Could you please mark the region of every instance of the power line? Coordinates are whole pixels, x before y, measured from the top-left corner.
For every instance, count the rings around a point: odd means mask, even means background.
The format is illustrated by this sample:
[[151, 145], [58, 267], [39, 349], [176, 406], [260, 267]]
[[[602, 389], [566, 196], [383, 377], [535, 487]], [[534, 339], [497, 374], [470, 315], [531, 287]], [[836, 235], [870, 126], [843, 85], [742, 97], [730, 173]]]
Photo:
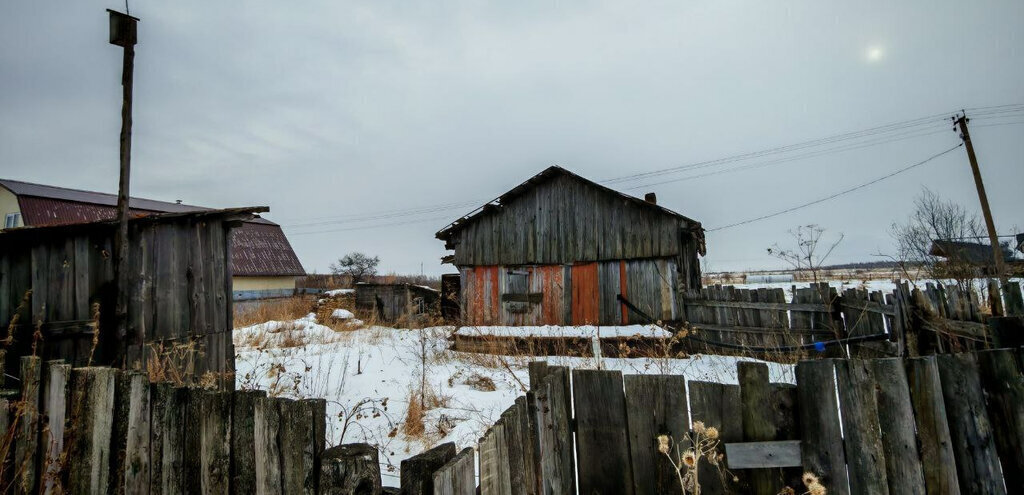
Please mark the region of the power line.
[[944, 151], [934, 155], [924, 160], [873, 180], [816, 200], [769, 214], [723, 226], [711, 229], [707, 229], [707, 232], [712, 232], [743, 225], [774, 217], [827, 201], [872, 185], [927, 163], [948, 153], [962, 146], [962, 142]]

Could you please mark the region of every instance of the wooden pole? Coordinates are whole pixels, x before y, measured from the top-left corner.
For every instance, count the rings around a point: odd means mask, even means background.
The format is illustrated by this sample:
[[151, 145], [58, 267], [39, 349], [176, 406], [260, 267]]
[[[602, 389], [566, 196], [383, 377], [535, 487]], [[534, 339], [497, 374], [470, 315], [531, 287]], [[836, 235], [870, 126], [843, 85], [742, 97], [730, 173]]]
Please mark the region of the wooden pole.
[[998, 238], [976, 156], [974, 151], [967, 124], [969, 120], [964, 113], [956, 119], [956, 124], [960, 129], [962, 139], [964, 143], [971, 167], [985, 222], [993, 252], [995, 267], [1002, 286], [1007, 285], [1008, 281], [1004, 263], [1003, 255], [998, 242]]
[[[108, 10], [110, 14], [110, 43], [123, 47], [123, 61], [122, 82], [123, 92], [121, 116], [122, 120], [120, 136], [120, 170], [117, 209], [118, 228], [116, 232], [114, 247], [117, 296], [115, 305], [118, 351], [117, 359], [127, 365], [140, 362], [142, 341], [128, 340], [127, 330], [128, 294], [128, 251], [127, 247], [128, 231], [129, 198], [131, 143], [133, 84], [134, 48], [136, 41], [136, 23], [138, 19], [128, 15]], [[137, 355], [128, 356], [133, 344], [136, 344]]]

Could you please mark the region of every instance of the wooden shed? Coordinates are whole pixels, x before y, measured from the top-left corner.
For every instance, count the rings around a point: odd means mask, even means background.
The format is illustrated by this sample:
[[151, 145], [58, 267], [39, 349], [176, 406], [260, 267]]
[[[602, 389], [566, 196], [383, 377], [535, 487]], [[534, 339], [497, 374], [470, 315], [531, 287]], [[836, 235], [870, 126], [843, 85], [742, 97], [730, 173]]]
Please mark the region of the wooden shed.
[[[10, 330], [5, 368], [10, 375], [18, 375], [18, 357], [35, 351], [43, 360], [62, 359], [76, 367], [92, 364], [145, 368], [151, 359], [160, 359], [163, 365], [195, 378], [212, 371], [226, 378], [234, 369], [234, 352], [232, 340], [231, 263], [230, 230], [268, 208], [256, 207], [192, 212], [138, 215], [129, 220], [128, 255], [130, 267], [127, 287], [117, 287], [113, 244], [117, 223], [112, 221], [11, 229], [0, 232], [0, 322]], [[126, 329], [120, 336], [115, 308], [120, 293], [127, 302]]]
[[444, 259], [459, 268], [461, 320], [466, 325], [620, 325], [645, 321], [639, 313], [667, 321], [682, 318], [682, 295], [687, 288], [700, 288], [699, 257], [705, 253], [703, 228], [700, 223], [656, 204], [653, 194], [646, 200], [623, 194], [554, 165], [468, 215], [457, 220], [435, 234], [454, 254]]
[[393, 322], [426, 314], [434, 310], [439, 301], [440, 291], [427, 287], [404, 283], [361, 283], [355, 284], [355, 301], [356, 309], [363, 312], [372, 313], [384, 322]]

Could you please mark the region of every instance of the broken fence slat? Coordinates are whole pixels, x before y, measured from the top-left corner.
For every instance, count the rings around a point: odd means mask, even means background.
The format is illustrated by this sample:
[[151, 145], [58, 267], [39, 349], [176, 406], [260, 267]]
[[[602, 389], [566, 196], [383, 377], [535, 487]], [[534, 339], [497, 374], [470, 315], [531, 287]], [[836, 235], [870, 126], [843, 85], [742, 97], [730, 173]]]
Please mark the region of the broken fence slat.
[[797, 440], [786, 440], [782, 441], [749, 442], [739, 443], [729, 443], [725, 444], [726, 455], [728, 459], [728, 468], [733, 469], [750, 469], [771, 468], [798, 467], [802, 465], [801, 458], [801, 442]]

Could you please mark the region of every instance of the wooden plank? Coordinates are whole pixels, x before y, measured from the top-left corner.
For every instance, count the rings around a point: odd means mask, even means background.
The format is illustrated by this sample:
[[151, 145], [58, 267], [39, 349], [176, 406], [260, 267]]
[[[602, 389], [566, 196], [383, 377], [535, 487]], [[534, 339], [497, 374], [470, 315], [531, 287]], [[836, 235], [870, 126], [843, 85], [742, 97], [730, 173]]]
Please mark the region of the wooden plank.
[[283, 492], [288, 493], [303, 493], [306, 478], [312, 476], [313, 470], [313, 461], [312, 456], [307, 456], [308, 448], [312, 445], [313, 435], [312, 417], [301, 402], [292, 400], [282, 400], [278, 403], [280, 407], [281, 427], [279, 433], [279, 442], [282, 466], [282, 476]]
[[257, 467], [255, 457], [255, 424], [254, 419], [255, 405], [258, 400], [265, 400], [267, 392], [255, 390], [234, 392], [232, 415], [231, 442], [231, 468], [233, 489], [235, 493], [256, 493], [256, 473]]
[[498, 434], [492, 425], [479, 441], [479, 457], [480, 491], [481, 495], [495, 495], [507, 493], [508, 489], [502, 485], [498, 467], [499, 459], [497, 445], [497, 440]]
[[204, 391], [200, 396], [201, 404], [200, 408], [201, 418], [199, 426], [201, 430], [201, 448], [200, 452], [202, 481], [202, 491], [206, 494], [228, 494], [230, 489], [231, 427], [231, 394], [222, 392]]
[[[42, 492], [46, 494], [57, 493], [57, 487], [62, 486], [60, 478], [64, 449], [64, 437], [66, 430], [66, 421], [67, 403], [71, 366], [61, 361], [50, 361], [46, 363], [43, 379], [43, 391], [42, 412], [44, 419], [43, 433], [41, 438], [44, 454], [41, 470], [42, 480]], [[0, 408], [0, 414], [6, 418], [7, 411]], [[6, 427], [0, 430], [6, 432]]]
[[526, 396], [520, 396], [515, 400], [516, 418], [518, 420], [517, 429], [519, 455], [522, 466], [522, 493], [529, 495], [535, 495], [539, 493], [538, 480], [538, 466], [536, 454], [534, 448], [536, 437], [532, 428], [535, 421], [531, 421]]
[[253, 417], [254, 427], [255, 464], [260, 467], [256, 472], [256, 493], [261, 495], [280, 494], [284, 493], [282, 489], [281, 456], [278, 444], [278, 434], [280, 427], [280, 410], [277, 403], [278, 399], [260, 397], [255, 400]]
[[804, 329], [788, 331], [774, 327], [750, 327], [726, 326], [703, 323], [696, 323], [693, 327], [704, 331], [711, 330], [724, 333], [759, 334], [774, 336], [778, 336], [785, 333], [794, 336], [820, 336], [825, 337], [834, 335], [831, 331], [823, 330]]
[[627, 423], [622, 376], [620, 371], [590, 370], [575, 369], [573, 373], [572, 387], [576, 416], [576, 431], [579, 489], [581, 493], [614, 493], [633, 494], [633, 483], [630, 465]]
[[[702, 421], [705, 425], [718, 427], [721, 442], [740, 442], [743, 438], [740, 386], [698, 381], [690, 381], [688, 385], [689, 391], [691, 418], [695, 421]], [[742, 487], [730, 478], [726, 478], [725, 473], [705, 463], [698, 466], [698, 472], [701, 482], [703, 495], [714, 495], [739, 492]], [[723, 462], [728, 463], [727, 454]], [[725, 454], [724, 449], [720, 449], [720, 453]]]
[[[572, 413], [571, 398], [569, 386], [569, 371], [566, 367], [549, 366], [549, 371], [536, 395], [538, 422], [540, 433], [541, 469], [543, 493], [576, 493], [576, 474], [573, 435], [571, 424]], [[482, 466], [484, 453], [481, 449], [481, 464]]]
[[401, 463], [401, 494], [406, 495], [434, 495], [434, 474], [456, 456], [456, 448], [454, 443], [449, 442], [437, 446], [427, 451], [404, 460]]
[[986, 404], [991, 422], [998, 433], [994, 437], [1006, 485], [1010, 487], [1024, 487], [1024, 381], [1015, 352], [1007, 349], [978, 352], [981, 383], [987, 400]]
[[[780, 439], [780, 433], [772, 406], [771, 389], [768, 382], [768, 368], [764, 363], [738, 362], [737, 368], [740, 387], [743, 436], [745, 442], [771, 441]], [[768, 493], [785, 485], [785, 480], [781, 471], [776, 469], [751, 470], [748, 475], [754, 493]]]
[[41, 417], [39, 410], [40, 398], [41, 360], [38, 356], [22, 356], [20, 360], [20, 374], [22, 382], [21, 391], [21, 399], [24, 407], [18, 420], [15, 442], [15, 462], [16, 472], [15, 485], [18, 493], [36, 493], [39, 480], [39, 432]]
[[956, 459], [956, 465], [961, 494], [1005, 494], [991, 423], [988, 418], [976, 358], [971, 354], [955, 354], [936, 357], [950, 432]]
[[[324, 451], [322, 458], [322, 471], [320, 477], [319, 493], [325, 495], [342, 495], [362, 493], [370, 495], [377, 495], [381, 493], [381, 465], [379, 461], [379, 451], [374, 447], [365, 443], [338, 445]], [[470, 475], [473, 476], [473, 466], [470, 464]], [[236, 493], [248, 493], [236, 490]]]
[[114, 493], [147, 493], [150, 486], [150, 409], [149, 379], [145, 373], [122, 370], [117, 373], [115, 381], [115, 399], [114, 420], [112, 482], [115, 483]]
[[728, 456], [728, 465], [730, 469], [754, 469], [796, 467], [802, 466], [801, 445], [800, 440], [785, 440], [781, 441], [750, 442], [740, 443], [725, 443], [725, 449]]
[[928, 494], [959, 494], [959, 485], [956, 469], [949, 469], [956, 464], [947, 418], [936, 360], [934, 356], [911, 358], [905, 361], [911, 400], [919, 440], [923, 474]]
[[172, 387], [168, 382], [150, 385], [151, 403], [151, 433], [150, 444], [151, 448], [150, 493], [154, 495], [179, 494], [184, 492], [184, 415], [187, 404], [186, 389]]
[[473, 447], [467, 447], [460, 452], [451, 460], [435, 472], [433, 481], [434, 487], [433, 495], [472, 495], [476, 493], [476, 484], [474, 466], [475, 456]]
[[683, 442], [688, 430], [688, 410], [686, 398], [686, 381], [683, 375], [626, 375], [624, 379], [631, 463], [633, 471], [634, 494], [682, 493], [672, 462], [659, 452], [657, 438], [660, 434], [669, 436], [676, 442]]
[[849, 475], [851, 494], [882, 494], [889, 493], [878, 415], [878, 408], [872, 378], [864, 360], [850, 359], [836, 362], [836, 373], [840, 407], [842, 412], [842, 423], [846, 447], [846, 459]]
[[504, 436], [504, 449], [508, 470], [510, 493], [517, 495], [528, 493], [530, 479], [527, 475], [525, 464], [524, 441], [521, 428], [520, 409], [516, 403], [502, 413], [502, 432]]
[[115, 370], [108, 368], [93, 367], [89, 368], [76, 368], [71, 371], [72, 389], [71, 424], [75, 425], [74, 432], [68, 431], [65, 438], [65, 443], [70, 445], [68, 457], [68, 482], [67, 489], [69, 493], [106, 493], [110, 487], [110, 469], [113, 410], [115, 394]]
[[686, 298], [686, 305], [709, 307], [714, 308], [731, 308], [748, 309], [771, 310], [783, 311], [788, 310], [818, 313], [829, 313], [830, 311], [826, 305], [817, 303], [790, 303], [768, 302], [753, 302], [722, 300], [712, 300], [694, 299]]
[[925, 494], [925, 483], [921, 459], [918, 452], [916, 428], [906, 372], [900, 358], [870, 359], [867, 364], [875, 385], [879, 424], [881, 428], [881, 436], [890, 494]]
[[836, 391], [834, 372], [834, 360], [830, 359], [800, 361], [796, 367], [799, 422], [803, 443], [801, 451], [804, 468], [818, 476], [824, 486], [834, 495], [849, 495], [849, 487]]
[[548, 372], [548, 366], [546, 361], [532, 361], [528, 363], [528, 369], [529, 383], [531, 390], [539, 387], [542, 381], [546, 376]]

